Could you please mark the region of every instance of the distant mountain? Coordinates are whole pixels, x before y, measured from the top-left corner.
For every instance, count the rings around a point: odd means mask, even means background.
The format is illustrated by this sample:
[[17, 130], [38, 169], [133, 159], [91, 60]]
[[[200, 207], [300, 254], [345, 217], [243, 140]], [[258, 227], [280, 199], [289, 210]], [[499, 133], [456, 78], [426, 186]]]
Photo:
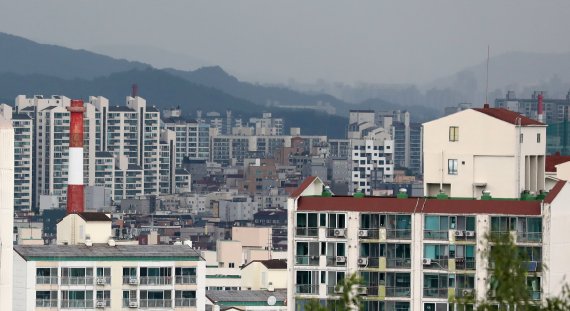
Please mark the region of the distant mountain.
[[53, 45], [41, 44], [19, 37], [0, 32], [0, 71], [5, 72], [21, 74], [34, 74], [55, 76], [66, 79], [81, 78], [86, 79], [108, 75], [112, 73], [137, 69], [142, 69], [150, 67], [149, 65], [137, 62], [124, 60], [120, 60], [83, 50], [76, 50]]
[[[504, 96], [507, 90], [513, 90], [521, 97], [530, 97], [532, 90], [542, 90], [547, 91], [548, 95], [554, 97], [564, 97], [570, 88], [570, 53], [551, 54], [545, 53], [512, 52], [503, 54], [490, 58], [489, 71], [489, 89], [493, 96]], [[486, 81], [486, 60], [479, 64], [465, 68], [450, 76], [438, 79], [429, 84], [426, 88], [453, 89], [471, 101], [480, 102], [484, 101]]]

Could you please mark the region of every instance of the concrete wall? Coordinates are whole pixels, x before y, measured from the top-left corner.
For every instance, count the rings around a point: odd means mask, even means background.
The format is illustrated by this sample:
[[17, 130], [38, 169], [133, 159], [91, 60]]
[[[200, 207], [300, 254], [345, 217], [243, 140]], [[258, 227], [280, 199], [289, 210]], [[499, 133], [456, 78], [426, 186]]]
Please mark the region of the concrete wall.
[[3, 150], [0, 153], [0, 249], [0, 300], [2, 304], [2, 309], [9, 310], [12, 308], [12, 286], [13, 246], [13, 224], [14, 202], [14, 131], [10, 122], [2, 119], [0, 122], [0, 148]]
[[236, 241], [240, 241], [244, 247], [257, 247], [265, 249], [269, 247], [272, 239], [272, 228], [256, 227], [232, 227], [232, 240]]

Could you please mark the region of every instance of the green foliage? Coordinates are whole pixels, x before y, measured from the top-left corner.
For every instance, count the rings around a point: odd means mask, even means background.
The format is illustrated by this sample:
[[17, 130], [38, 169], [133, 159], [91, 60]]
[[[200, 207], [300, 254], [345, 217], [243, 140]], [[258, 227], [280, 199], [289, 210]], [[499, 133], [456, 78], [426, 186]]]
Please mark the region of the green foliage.
[[337, 300], [330, 300], [326, 306], [322, 306], [317, 299], [311, 300], [305, 307], [305, 311], [356, 311], [360, 309], [361, 305], [361, 297], [358, 293], [358, 288], [361, 286], [362, 282], [361, 278], [356, 274], [352, 274], [342, 280], [343, 281], [336, 286], [337, 290], [341, 291], [340, 298]]

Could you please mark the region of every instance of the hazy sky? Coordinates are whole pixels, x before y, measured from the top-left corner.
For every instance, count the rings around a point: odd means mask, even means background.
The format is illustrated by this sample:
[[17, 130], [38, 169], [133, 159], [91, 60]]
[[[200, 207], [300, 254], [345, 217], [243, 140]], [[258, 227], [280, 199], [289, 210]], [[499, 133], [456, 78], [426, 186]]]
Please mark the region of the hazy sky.
[[300, 81], [313, 81], [320, 78], [330, 81], [388, 83], [423, 83], [485, 60], [488, 43], [494, 55], [512, 51], [567, 53], [570, 49], [568, 37], [570, 4], [569, 0], [551, 1], [522, 0], [510, 1], [482, 0], [352, 1], [316, 0], [294, 1], [258, 1], [124, 0], [10, 1], [0, 0], [0, 31], [22, 36], [38, 41], [76, 48], [97, 49], [147, 58], [160, 66], [171, 64], [190, 67], [203, 63], [218, 64], [238, 77], [267, 82], [285, 81], [290, 78]]

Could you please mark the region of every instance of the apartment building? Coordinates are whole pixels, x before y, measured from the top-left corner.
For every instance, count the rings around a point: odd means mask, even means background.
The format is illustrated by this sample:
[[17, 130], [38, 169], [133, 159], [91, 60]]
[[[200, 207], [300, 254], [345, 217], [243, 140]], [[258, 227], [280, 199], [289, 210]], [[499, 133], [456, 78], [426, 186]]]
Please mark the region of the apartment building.
[[14, 310], [74, 310], [81, 309], [136, 310], [204, 310], [205, 300], [205, 264], [198, 253], [187, 245], [128, 245], [94, 244], [85, 245], [16, 246], [14, 258]]
[[165, 128], [175, 132], [176, 134], [176, 166], [178, 167], [182, 166], [183, 160], [186, 158], [190, 160], [206, 160], [209, 158], [210, 148], [210, 141], [209, 137], [210, 133], [210, 125], [206, 123], [202, 123], [195, 120], [182, 117], [180, 109], [171, 110], [162, 120]]
[[[144, 99], [139, 97], [127, 97], [125, 106], [110, 105], [108, 100], [101, 96], [91, 96], [84, 106], [86, 110], [84, 116], [84, 184], [90, 186], [100, 186], [110, 191], [112, 199], [117, 201], [142, 195], [158, 195], [161, 189], [166, 193], [189, 188], [183, 183], [189, 180], [189, 175], [182, 170], [170, 169], [161, 171], [161, 160], [166, 162], [162, 167], [169, 166], [172, 161], [164, 152], [173, 152], [170, 146], [161, 144], [160, 127], [160, 113], [156, 108], [148, 105]], [[16, 192], [19, 207], [38, 207], [41, 195], [55, 196], [59, 201], [59, 206], [64, 206], [67, 187], [68, 144], [69, 138], [69, 113], [66, 109], [70, 103], [69, 97], [55, 95], [49, 98], [38, 95], [28, 98], [23, 94], [16, 98], [15, 112], [12, 119], [18, 128], [17, 132], [23, 145], [31, 139], [31, 146], [26, 145], [18, 149], [18, 170], [23, 172], [17, 176], [25, 179], [29, 171], [32, 181], [18, 180]], [[32, 195], [30, 204], [26, 199], [27, 192]], [[33, 156], [26, 156], [30, 149]], [[183, 174], [178, 177], [177, 172]]]
[[570, 213], [566, 207], [570, 199], [570, 185], [561, 180], [547, 195], [525, 200], [485, 200], [418, 198], [409, 198], [403, 193], [396, 198], [378, 197], [337, 197], [323, 192], [323, 183], [316, 176], [307, 179], [288, 199], [288, 269], [289, 273], [288, 310], [304, 310], [304, 304], [315, 298], [323, 303], [340, 298], [336, 285], [346, 276], [356, 272], [365, 283], [359, 289], [365, 310], [453, 310], [451, 300], [461, 297], [485, 298], [490, 289], [490, 263], [483, 254], [486, 245], [485, 234], [490, 233], [512, 235], [516, 244], [528, 257], [526, 281], [531, 299], [538, 302], [561, 291], [561, 285], [570, 273], [567, 263], [568, 251], [563, 245], [568, 241], [567, 223], [570, 219]]
[[33, 120], [27, 114], [22, 114], [14, 113], [11, 106], [4, 104], [0, 104], [0, 118], [11, 121], [14, 132], [14, 209], [17, 211], [31, 211], [32, 207], [33, 187], [32, 177], [33, 169], [32, 159], [33, 153]]
[[519, 198], [523, 192], [536, 193], [545, 190], [545, 171], [546, 125], [515, 112], [500, 108], [485, 107], [466, 110], [423, 124], [424, 192], [427, 196], [435, 196], [441, 192], [453, 197], [479, 198], [484, 192], [490, 192], [494, 198]]
[[351, 163], [351, 175], [352, 186], [350, 189], [352, 193], [359, 192], [363, 192], [367, 194], [371, 194], [373, 189], [377, 188], [380, 183], [393, 181], [394, 166], [393, 161], [394, 151], [394, 141], [389, 139], [386, 135], [380, 135], [373, 137], [369, 137], [362, 139], [351, 139], [352, 152]]
[[[291, 140], [294, 136], [285, 135], [277, 136], [263, 136], [255, 135], [251, 136], [235, 135], [215, 135], [211, 137], [211, 161], [224, 165], [243, 165], [244, 158], [275, 158], [279, 150], [284, 147], [291, 147]], [[318, 146], [322, 142], [327, 142], [327, 136], [304, 136], [297, 136], [302, 140], [309, 150], [314, 146]]]
[[15, 174], [14, 165], [14, 130], [10, 121], [0, 117], [0, 147], [2, 151], [0, 155], [0, 191], [0, 289], [0, 299], [3, 308], [7, 310], [12, 310], [13, 270], [13, 253], [12, 249], [13, 245], [14, 213], [14, 178]]

